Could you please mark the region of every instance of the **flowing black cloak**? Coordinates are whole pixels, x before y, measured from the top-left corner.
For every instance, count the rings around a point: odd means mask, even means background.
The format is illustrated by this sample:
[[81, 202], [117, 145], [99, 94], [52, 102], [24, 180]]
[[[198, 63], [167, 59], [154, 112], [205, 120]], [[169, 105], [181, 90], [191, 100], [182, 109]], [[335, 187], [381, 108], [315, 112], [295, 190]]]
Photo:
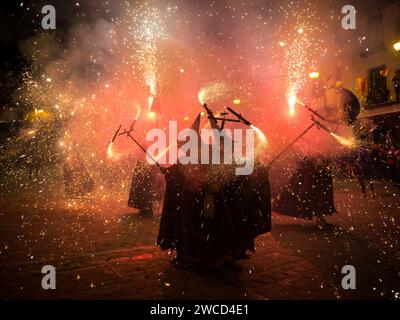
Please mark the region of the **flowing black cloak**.
[[160, 185], [158, 177], [159, 174], [157, 166], [151, 165], [144, 161], [138, 161], [135, 166], [133, 174], [131, 187], [129, 195], [128, 206], [141, 210], [147, 210], [151, 209], [159, 197], [160, 191], [159, 189]]
[[233, 246], [236, 248], [245, 248], [254, 250], [253, 242], [256, 237], [267, 232], [271, 231], [271, 201], [270, 188], [267, 169], [260, 165], [256, 165], [252, 174], [247, 176], [236, 176], [231, 182], [227, 184], [225, 191], [225, 202], [231, 216], [234, 232], [234, 241]]
[[339, 90], [341, 97], [341, 105], [342, 107], [347, 120], [350, 124], [355, 120], [360, 112], [360, 104], [357, 97], [349, 90], [344, 88], [340, 88], [337, 90]]
[[330, 215], [336, 211], [334, 204], [332, 175], [329, 167], [326, 161], [305, 158], [300, 164], [295, 172], [291, 177], [288, 183], [275, 200], [273, 204], [273, 210], [279, 214], [307, 219], [311, 220], [314, 216], [323, 215]]
[[210, 165], [189, 166], [185, 182], [182, 220], [183, 232], [182, 236], [183, 242], [183, 249], [186, 256], [204, 264], [215, 264], [236, 250], [245, 249], [253, 249], [253, 242], [256, 237], [271, 230], [271, 213], [269, 183], [266, 170], [260, 167], [248, 176], [233, 176], [226, 167], [220, 169], [223, 174], [210, 177]]
[[168, 169], [164, 175], [166, 183], [166, 188], [163, 205], [157, 243], [161, 248], [162, 250], [175, 249], [181, 244], [182, 232], [182, 215], [183, 203], [184, 181], [183, 169], [182, 165], [177, 165], [177, 164], [168, 168]]
[[229, 254], [232, 247], [233, 239], [233, 227], [230, 214], [225, 205], [221, 186], [223, 182], [219, 179], [210, 179], [210, 165], [187, 165], [183, 213], [183, 250], [187, 259], [198, 262], [204, 265], [209, 265], [216, 264]]

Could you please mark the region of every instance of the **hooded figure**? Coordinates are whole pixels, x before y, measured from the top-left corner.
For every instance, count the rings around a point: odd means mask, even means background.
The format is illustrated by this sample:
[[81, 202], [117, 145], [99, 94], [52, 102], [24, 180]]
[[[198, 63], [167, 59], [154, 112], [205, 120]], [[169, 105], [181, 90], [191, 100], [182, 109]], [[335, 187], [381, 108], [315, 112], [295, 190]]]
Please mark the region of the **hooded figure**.
[[360, 104], [358, 99], [350, 90], [343, 88], [341, 82], [338, 82], [335, 87], [338, 95], [339, 93], [340, 97], [340, 107], [341, 107], [346, 119], [349, 124], [351, 124], [355, 121], [357, 117], [360, 112]]
[[[166, 185], [160, 224], [157, 243], [162, 250], [176, 250], [176, 258], [170, 261], [174, 265], [181, 265], [184, 263], [183, 246], [183, 209], [184, 201], [185, 175], [186, 166], [179, 163], [177, 163], [166, 169], [162, 169]], [[200, 113], [193, 123], [191, 129], [199, 133], [200, 119]], [[178, 148], [179, 148], [186, 142], [178, 142]]]
[[185, 179], [183, 170], [183, 166], [179, 164], [176, 164], [163, 171], [166, 183], [166, 189], [164, 197], [163, 205], [157, 243], [162, 250], [176, 250], [177, 256], [176, 261], [181, 261], [182, 253], [181, 247], [182, 245], [182, 212], [183, 206], [184, 184]]
[[160, 187], [159, 179], [159, 175], [157, 167], [146, 162], [147, 161], [138, 160], [135, 166], [128, 202], [128, 206], [138, 209], [141, 217], [153, 217], [153, 207], [159, 198], [160, 194], [159, 185]]
[[257, 162], [253, 172], [250, 176], [235, 176], [232, 180], [228, 182], [224, 191], [225, 202], [231, 214], [234, 232], [234, 255], [238, 258], [246, 257], [245, 253], [247, 249], [254, 252], [254, 239], [260, 235], [271, 231], [271, 199], [269, 179], [267, 169]]
[[227, 259], [233, 247], [234, 239], [234, 231], [232, 218], [224, 200], [224, 193], [225, 181], [222, 173], [224, 169], [218, 165], [185, 165], [186, 177], [184, 191], [183, 220], [183, 249], [187, 260], [206, 269], [210, 267], [213, 267]]
[[299, 165], [297, 169], [276, 199], [273, 204], [273, 210], [280, 214], [289, 216], [302, 218], [310, 220], [317, 216], [317, 225], [322, 228], [326, 226], [324, 218], [327, 215], [332, 215], [336, 210], [334, 205], [333, 188], [333, 183], [331, 171], [326, 160], [308, 158], [304, 158]]
[[237, 271], [240, 271], [238, 266], [233, 266], [236, 260], [249, 257], [245, 255], [246, 250], [254, 251], [254, 238], [271, 230], [271, 215], [270, 194], [268, 176], [265, 168], [258, 166], [250, 176], [234, 176], [234, 166], [228, 165], [195, 165], [186, 167], [188, 171], [186, 177], [183, 216], [183, 247], [186, 258], [206, 268], [221, 264], [232, 267]]
[[[165, 176], [167, 186], [161, 220], [158, 243], [162, 249], [176, 249], [177, 257], [172, 263], [179, 265], [190, 263], [205, 269], [212, 268], [221, 264], [232, 267], [236, 271], [241, 271], [241, 267], [235, 266], [232, 262], [242, 257], [247, 249], [254, 250], [254, 239], [259, 235], [271, 230], [271, 217], [270, 196], [268, 176], [265, 168], [258, 166], [250, 176], [235, 176], [235, 165], [194, 164], [182, 165], [178, 164], [166, 169]], [[191, 128], [198, 131], [200, 118], [198, 117]], [[218, 129], [217, 123], [212, 126]], [[226, 143], [234, 143], [231, 139]]]

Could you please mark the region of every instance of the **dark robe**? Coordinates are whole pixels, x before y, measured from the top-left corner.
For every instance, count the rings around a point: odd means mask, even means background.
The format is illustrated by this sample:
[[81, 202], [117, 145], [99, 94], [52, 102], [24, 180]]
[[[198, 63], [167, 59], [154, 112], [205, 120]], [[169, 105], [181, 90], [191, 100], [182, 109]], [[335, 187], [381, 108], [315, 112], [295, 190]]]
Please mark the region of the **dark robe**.
[[256, 165], [252, 174], [247, 176], [236, 176], [231, 182], [227, 184], [225, 191], [225, 202], [230, 212], [234, 231], [234, 241], [233, 245], [235, 249], [249, 249], [254, 251], [254, 239], [260, 235], [271, 231], [271, 199], [269, 182], [267, 169], [260, 165]]
[[333, 187], [332, 174], [326, 162], [319, 160], [305, 158], [300, 164], [297, 169], [279, 195], [275, 200], [273, 204], [273, 210], [278, 213], [289, 216], [303, 218], [311, 220], [314, 216], [330, 215], [336, 211], [334, 206]]
[[152, 211], [152, 207], [159, 197], [160, 192], [159, 189], [160, 184], [158, 177], [159, 175], [157, 166], [151, 165], [144, 161], [137, 161], [134, 169], [129, 197], [128, 202], [128, 206], [138, 209], [142, 211]]
[[183, 225], [183, 247], [186, 257], [206, 265], [213, 265], [223, 260], [234, 252], [247, 249], [254, 249], [254, 240], [258, 235], [271, 231], [271, 213], [269, 184], [266, 170], [260, 167], [248, 176], [237, 176], [227, 166], [215, 167], [204, 165], [187, 166], [187, 170], [184, 190]]
[[350, 124], [354, 122], [360, 112], [360, 104], [357, 97], [349, 90], [344, 88], [338, 88], [339, 92], [341, 96], [341, 102], [340, 102], [347, 120]]
[[222, 182], [219, 178], [211, 177], [210, 174], [211, 166], [207, 165], [186, 165], [186, 175], [183, 214], [183, 249], [185, 256], [188, 260], [200, 263], [203, 265], [213, 265], [219, 262], [230, 253], [234, 237], [231, 216], [225, 205], [222, 187]]
[[166, 183], [166, 189], [164, 198], [157, 243], [162, 250], [175, 250], [181, 247], [180, 246], [182, 241], [182, 215], [183, 203], [184, 181], [183, 165], [176, 164], [168, 168], [164, 175]]

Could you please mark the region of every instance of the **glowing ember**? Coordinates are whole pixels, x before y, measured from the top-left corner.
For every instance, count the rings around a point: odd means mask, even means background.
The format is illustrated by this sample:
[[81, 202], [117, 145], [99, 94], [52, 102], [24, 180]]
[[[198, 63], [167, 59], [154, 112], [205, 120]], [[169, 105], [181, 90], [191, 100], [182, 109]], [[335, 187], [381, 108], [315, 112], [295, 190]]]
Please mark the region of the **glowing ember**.
[[313, 71], [315, 72], [310, 72], [309, 75], [310, 78], [313, 79], [319, 78], [320, 75], [319, 72]]

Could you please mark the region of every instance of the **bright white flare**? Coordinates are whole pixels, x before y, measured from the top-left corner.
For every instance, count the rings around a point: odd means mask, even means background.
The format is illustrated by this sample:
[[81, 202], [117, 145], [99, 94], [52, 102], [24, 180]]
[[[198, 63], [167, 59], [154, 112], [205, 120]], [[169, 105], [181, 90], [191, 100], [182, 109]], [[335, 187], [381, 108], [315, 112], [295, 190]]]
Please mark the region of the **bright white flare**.
[[295, 112], [295, 105], [297, 101], [297, 99], [296, 92], [292, 89], [290, 89], [287, 97], [288, 101], [289, 109], [289, 115], [293, 116]]
[[268, 141], [265, 135], [262, 130], [257, 127], [253, 125], [251, 125], [251, 127], [255, 132], [257, 136], [260, 140], [263, 143], [267, 143]]

